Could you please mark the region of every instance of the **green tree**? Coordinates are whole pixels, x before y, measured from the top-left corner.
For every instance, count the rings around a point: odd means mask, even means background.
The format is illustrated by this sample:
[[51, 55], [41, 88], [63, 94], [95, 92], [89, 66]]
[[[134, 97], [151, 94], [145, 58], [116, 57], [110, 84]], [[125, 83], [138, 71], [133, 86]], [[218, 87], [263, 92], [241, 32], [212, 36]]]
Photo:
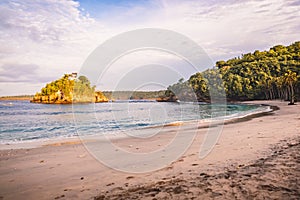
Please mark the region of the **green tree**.
[[94, 101], [95, 90], [95, 86], [91, 87], [90, 82], [87, 77], [83, 76], [81, 76], [75, 81], [74, 86], [74, 88], [73, 101], [78, 102], [76, 101], [83, 102], [89, 102]]
[[297, 75], [296, 73], [289, 70], [288, 69], [287, 73], [284, 74], [284, 82], [286, 85], [288, 90], [290, 102], [289, 104], [292, 105], [294, 104], [294, 97], [295, 99], [294, 92], [294, 85], [296, 84], [297, 80]]
[[[211, 69], [201, 72], [196, 73], [190, 77], [187, 83], [194, 91], [199, 101], [206, 101], [210, 99], [210, 93], [216, 94], [222, 87], [222, 83], [216, 82], [219, 76], [222, 78], [226, 94], [228, 99], [233, 100], [262, 99], [274, 99], [278, 98], [293, 101], [300, 98], [300, 83], [299, 79], [300, 75], [300, 42], [296, 42], [288, 46], [278, 45], [271, 48], [267, 51], [259, 51], [257, 50], [253, 53], [242, 54], [242, 56], [237, 58], [233, 58], [226, 61], [221, 60], [216, 62], [216, 68]], [[166, 95], [175, 94], [171, 91], [174, 91], [179, 94], [184, 90], [186, 82], [181, 81], [167, 88]], [[215, 91], [210, 90], [214, 87]]]
[[69, 74], [65, 74], [63, 77], [50, 83], [46, 84], [46, 86], [40, 90], [42, 91], [36, 94], [33, 99], [33, 102], [50, 103], [72, 103], [72, 101], [77, 102], [98, 102], [107, 101], [107, 98], [100, 92], [95, 92], [95, 86], [91, 86], [90, 82], [87, 77], [81, 76], [74, 80]]

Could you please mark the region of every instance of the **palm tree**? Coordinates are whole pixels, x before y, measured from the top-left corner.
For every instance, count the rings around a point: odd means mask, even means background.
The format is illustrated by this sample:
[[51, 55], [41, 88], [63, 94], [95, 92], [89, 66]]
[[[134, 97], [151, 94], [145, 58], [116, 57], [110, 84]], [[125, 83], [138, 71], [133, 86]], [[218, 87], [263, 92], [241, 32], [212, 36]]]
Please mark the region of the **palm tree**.
[[276, 92], [278, 92], [278, 96], [282, 101], [284, 98], [284, 77], [282, 76], [278, 77], [275, 78], [275, 83], [278, 91]]
[[284, 82], [287, 86], [290, 96], [290, 101], [289, 105], [294, 105], [294, 85], [297, 81], [297, 76], [296, 72], [293, 72], [289, 70], [288, 69], [287, 73], [284, 74]]

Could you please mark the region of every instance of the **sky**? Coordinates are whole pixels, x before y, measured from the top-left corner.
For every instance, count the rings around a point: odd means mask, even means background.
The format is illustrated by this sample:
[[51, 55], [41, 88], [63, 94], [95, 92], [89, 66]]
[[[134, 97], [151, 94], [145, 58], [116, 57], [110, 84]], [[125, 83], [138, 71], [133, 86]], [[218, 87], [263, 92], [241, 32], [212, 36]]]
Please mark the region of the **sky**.
[[[214, 63], [219, 60], [224, 60], [257, 50], [266, 50], [277, 44], [287, 45], [300, 40], [300, 0], [294, 0], [188, 0], [184, 1], [176, 0], [141, 0], [137, 1], [123, 0], [27, 0], [1, 0], [0, 8], [0, 96], [35, 94], [47, 83], [59, 78], [66, 73], [78, 72], [85, 61], [94, 50], [104, 42], [119, 34], [137, 29], [148, 28], [155, 28], [171, 30], [184, 35], [196, 42], [204, 50]], [[106, 75], [97, 84], [97, 89], [101, 90], [128, 89], [148, 89], [140, 83], [133, 86], [122, 84], [122, 88], [118, 86], [124, 78], [135, 77], [134, 73], [126, 77], [129, 72], [143, 74], [140, 69], [146, 69], [155, 63], [154, 69], [160, 69], [166, 76], [156, 76], [164, 81], [158, 84], [161, 89], [182, 77], [187, 79], [193, 72], [182, 59], [164, 52], [148, 51], [134, 52], [121, 58], [110, 67]], [[166, 69], [175, 67], [177, 71], [174, 76], [168, 76]], [[182, 66], [178, 71], [176, 66]], [[151, 89], [159, 89], [151, 86]], [[214, 66], [206, 66], [210, 68]]]

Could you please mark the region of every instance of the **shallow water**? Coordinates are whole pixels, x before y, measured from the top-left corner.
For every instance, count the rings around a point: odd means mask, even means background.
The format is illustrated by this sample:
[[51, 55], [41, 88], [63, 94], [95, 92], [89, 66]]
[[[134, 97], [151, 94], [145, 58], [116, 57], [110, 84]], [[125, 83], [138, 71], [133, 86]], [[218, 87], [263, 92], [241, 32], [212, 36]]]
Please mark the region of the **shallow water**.
[[185, 121], [207, 119], [218, 117], [234, 117], [257, 111], [260, 107], [253, 105], [242, 105], [238, 104], [222, 105], [197, 104], [191, 103], [172, 103], [144, 101], [122, 101], [110, 103], [88, 104], [65, 105], [43, 104], [33, 104], [26, 101], [0, 101], [0, 143], [7, 143], [25, 141], [31, 141], [41, 139], [63, 138], [75, 136], [79, 132], [83, 135], [105, 134], [114, 133], [120, 130], [127, 130], [148, 127], [157, 126], [179, 121]]

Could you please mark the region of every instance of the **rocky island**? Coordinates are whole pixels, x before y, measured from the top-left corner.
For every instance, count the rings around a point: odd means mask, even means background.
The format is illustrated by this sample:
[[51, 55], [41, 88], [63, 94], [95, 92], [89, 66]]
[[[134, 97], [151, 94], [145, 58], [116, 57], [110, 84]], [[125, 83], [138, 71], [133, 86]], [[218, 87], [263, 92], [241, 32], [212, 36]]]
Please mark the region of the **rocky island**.
[[95, 86], [91, 86], [90, 82], [87, 77], [83, 76], [79, 76], [77, 79], [77, 73], [73, 73], [71, 74], [66, 74], [61, 78], [50, 83], [46, 84], [46, 86], [41, 89], [41, 92], [36, 93], [33, 98], [30, 102], [33, 103], [57, 104], [85, 103], [91, 103], [108, 102], [108, 98], [100, 91], [95, 91]]

